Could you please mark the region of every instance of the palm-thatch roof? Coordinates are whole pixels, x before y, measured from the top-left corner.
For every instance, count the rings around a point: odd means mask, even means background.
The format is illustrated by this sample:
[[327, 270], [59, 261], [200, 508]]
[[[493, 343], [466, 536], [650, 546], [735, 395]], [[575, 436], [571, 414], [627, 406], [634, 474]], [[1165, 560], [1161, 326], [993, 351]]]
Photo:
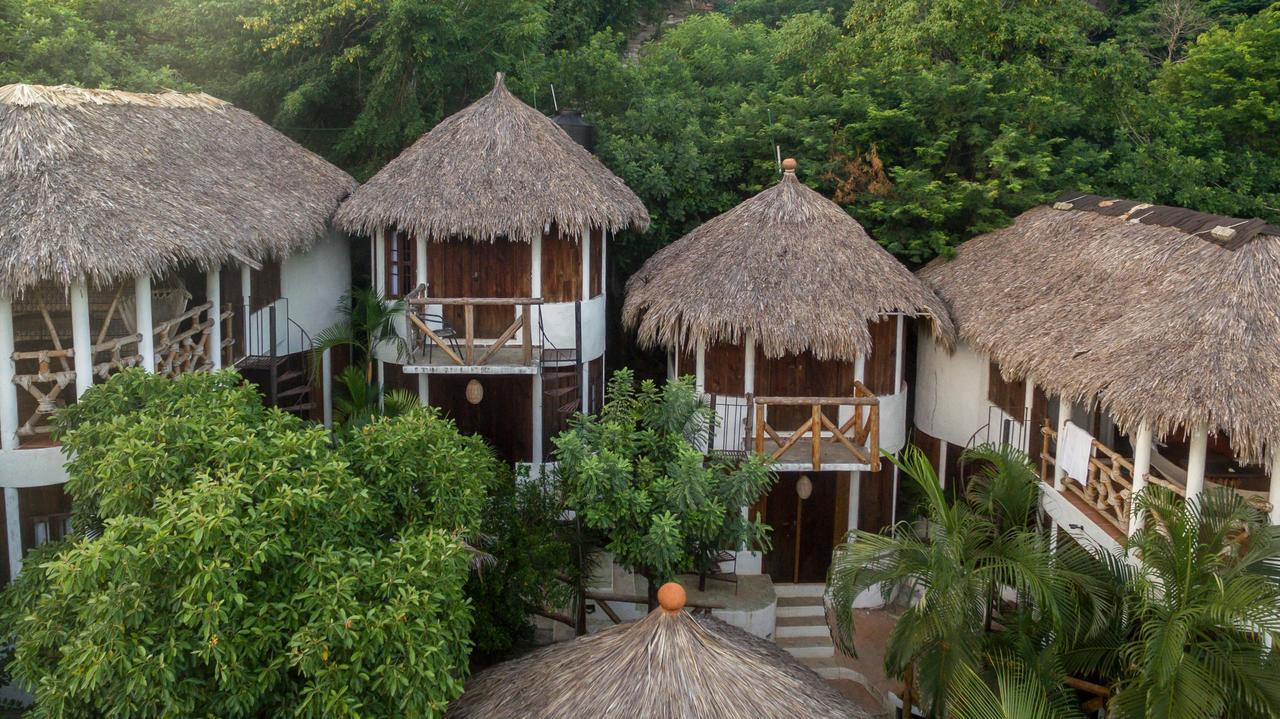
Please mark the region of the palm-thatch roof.
[[644, 231], [650, 219], [641, 201], [624, 183], [552, 121], [508, 92], [500, 72], [491, 93], [441, 122], [363, 185], [340, 209], [335, 220], [347, 232], [371, 235], [384, 228], [394, 228], [439, 242], [461, 236], [476, 240], [493, 240], [500, 237], [526, 242], [540, 236], [549, 223], [576, 238], [595, 228], [614, 233], [632, 227]]
[[767, 357], [808, 351], [821, 359], [853, 359], [872, 350], [868, 323], [885, 314], [897, 312], [929, 318], [935, 335], [949, 344], [954, 331], [940, 300], [840, 207], [800, 182], [796, 176], [791, 160], [780, 182], [701, 226], [653, 255], [629, 281], [622, 319], [628, 327], [637, 329], [641, 346], [691, 346], [698, 341], [738, 343], [751, 331]]
[[1127, 429], [1149, 420], [1157, 434], [1203, 422], [1229, 435], [1234, 448], [1247, 458], [1260, 459], [1265, 443], [1280, 441], [1280, 229], [1259, 220], [1242, 220], [1079, 193], [1066, 193], [1052, 206], [1040, 206], [1020, 215], [1012, 226], [967, 241], [953, 260], [934, 261], [920, 273], [948, 304], [961, 338], [996, 360], [1010, 378], [1030, 377], [1048, 391], [1085, 404], [1095, 402]]
[[340, 200], [355, 187], [352, 177], [301, 147], [251, 114], [205, 94], [146, 94], [17, 84], [0, 87], [0, 292], [16, 295], [42, 281], [65, 285], [80, 277], [99, 285], [145, 272], [158, 273], [187, 262], [210, 268], [234, 256], [256, 260], [287, 254], [310, 245], [323, 232]]
[[749, 719], [760, 717], [791, 717], [856, 719], [869, 716], [772, 642], [754, 636], [709, 615], [693, 615], [665, 603], [641, 620], [551, 646], [485, 670], [468, 681], [464, 695], [450, 706], [446, 719], [523, 719], [527, 717], [555, 717], [559, 719]]

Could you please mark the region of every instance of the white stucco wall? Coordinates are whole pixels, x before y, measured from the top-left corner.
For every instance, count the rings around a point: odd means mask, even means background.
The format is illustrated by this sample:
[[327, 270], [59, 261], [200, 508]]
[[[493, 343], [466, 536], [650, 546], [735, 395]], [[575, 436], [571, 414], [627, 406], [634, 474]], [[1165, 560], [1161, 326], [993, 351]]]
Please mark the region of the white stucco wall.
[[66, 482], [67, 475], [63, 465], [65, 461], [60, 447], [43, 447], [26, 449], [0, 450], [0, 487], [36, 487]]
[[281, 265], [281, 284], [282, 296], [288, 298], [290, 318], [313, 336], [338, 320], [337, 306], [340, 298], [351, 289], [351, 264], [348, 238], [335, 230], [331, 230], [309, 250], [286, 258]]

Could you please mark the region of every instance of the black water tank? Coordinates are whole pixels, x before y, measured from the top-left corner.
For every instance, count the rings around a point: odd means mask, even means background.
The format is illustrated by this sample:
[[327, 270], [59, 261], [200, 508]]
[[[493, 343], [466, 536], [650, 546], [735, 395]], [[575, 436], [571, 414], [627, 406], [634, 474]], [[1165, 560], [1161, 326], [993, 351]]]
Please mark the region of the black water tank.
[[560, 127], [576, 142], [584, 147], [590, 152], [594, 152], [596, 135], [595, 126], [585, 120], [580, 111], [571, 109], [561, 109], [552, 120]]

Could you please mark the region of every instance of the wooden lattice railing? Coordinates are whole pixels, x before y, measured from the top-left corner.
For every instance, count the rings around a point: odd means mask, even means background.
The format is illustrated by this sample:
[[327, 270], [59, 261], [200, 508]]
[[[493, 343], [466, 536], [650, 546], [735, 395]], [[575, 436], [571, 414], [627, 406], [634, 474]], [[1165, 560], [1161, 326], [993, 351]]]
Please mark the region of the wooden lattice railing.
[[[211, 312], [212, 303], [206, 302], [154, 327], [154, 339], [157, 373], [172, 378], [184, 373], [212, 370], [214, 351], [224, 351], [234, 344], [232, 321], [234, 316], [230, 305], [224, 305], [221, 315], [216, 319]], [[222, 345], [219, 349], [212, 347], [212, 330], [216, 320], [224, 323]]]
[[[1084, 484], [1069, 478], [1063, 483], [1063, 491], [1070, 492], [1098, 511], [1106, 521], [1123, 532], [1127, 532], [1132, 504], [1133, 468], [1132, 462], [1094, 438], [1088, 466], [1088, 473]], [[1043, 439], [1041, 451], [1041, 479], [1049, 485], [1053, 485], [1056, 472], [1056, 447], [1057, 431], [1046, 425], [1041, 430]]]
[[[74, 348], [60, 348], [17, 352], [12, 355], [17, 370], [13, 382], [34, 399], [34, 407], [23, 420], [17, 432], [20, 437], [32, 437], [50, 432], [49, 419], [58, 408], [75, 398], [64, 396], [64, 390], [75, 385]], [[142, 335], [135, 334], [99, 342], [92, 347], [94, 377], [103, 380], [122, 369], [139, 365], [142, 361], [137, 349]]]
[[[478, 366], [488, 364], [503, 349], [517, 344], [516, 335], [520, 335], [518, 342], [522, 363], [527, 365], [533, 361], [534, 351], [532, 320], [534, 308], [543, 304], [539, 298], [442, 298], [426, 297], [426, 285], [420, 285], [404, 298], [408, 311], [410, 346], [414, 352], [427, 349], [427, 342], [433, 343], [453, 363], [460, 366]], [[510, 305], [515, 311], [514, 321], [494, 339], [477, 338], [475, 324], [476, 308]], [[427, 306], [463, 307], [463, 326], [460, 330], [443, 323], [443, 317], [433, 318], [427, 314]], [[434, 330], [430, 325], [432, 318], [442, 325]]]
[[[861, 382], [856, 382], [854, 397], [753, 397], [751, 405], [754, 429], [752, 446], [757, 453], [766, 455], [775, 460], [783, 460], [793, 448], [808, 446], [807, 458], [814, 471], [819, 471], [825, 462], [829, 464], [855, 463], [868, 465], [872, 471], [879, 471], [879, 398]], [[769, 423], [768, 407], [809, 407], [808, 418], [794, 431], [780, 431]], [[826, 408], [847, 408], [851, 410], [850, 416], [839, 424], [826, 415]], [[835, 444], [840, 450], [823, 449]]]

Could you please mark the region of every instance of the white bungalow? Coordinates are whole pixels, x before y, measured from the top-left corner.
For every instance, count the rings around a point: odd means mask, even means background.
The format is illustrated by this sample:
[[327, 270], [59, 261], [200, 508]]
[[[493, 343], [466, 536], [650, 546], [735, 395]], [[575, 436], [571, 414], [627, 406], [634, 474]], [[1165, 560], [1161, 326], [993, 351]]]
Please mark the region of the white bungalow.
[[123, 367], [139, 367], [169, 375], [238, 365], [248, 376], [257, 371], [268, 398], [301, 412], [320, 414], [320, 403], [297, 371], [308, 335], [334, 322], [332, 307], [351, 282], [346, 241], [329, 230], [328, 221], [340, 200], [355, 187], [352, 178], [242, 110], [204, 94], [147, 94], [10, 84], [0, 89], [0, 486], [3, 490], [0, 521], [0, 583], [16, 575], [29, 548], [65, 535], [71, 506], [61, 487], [66, 478], [61, 450], [48, 436], [51, 415]]
[[[915, 438], [932, 456], [948, 483], [963, 482], [964, 470], [957, 457], [966, 447], [986, 441], [1006, 441], [1025, 449], [1041, 467], [1046, 511], [1057, 528], [1113, 548], [1137, 525], [1131, 514], [1132, 496], [1153, 481], [1193, 498], [1208, 485], [1230, 486], [1271, 512], [1273, 522], [1280, 521], [1280, 332], [1280, 229], [1267, 223], [1070, 192], [1051, 205], [1028, 210], [1010, 227], [967, 241], [954, 260], [937, 260], [920, 273], [948, 305], [961, 341], [953, 352], [921, 336], [916, 369]], [[1068, 421], [1071, 440], [1057, 446]]]

